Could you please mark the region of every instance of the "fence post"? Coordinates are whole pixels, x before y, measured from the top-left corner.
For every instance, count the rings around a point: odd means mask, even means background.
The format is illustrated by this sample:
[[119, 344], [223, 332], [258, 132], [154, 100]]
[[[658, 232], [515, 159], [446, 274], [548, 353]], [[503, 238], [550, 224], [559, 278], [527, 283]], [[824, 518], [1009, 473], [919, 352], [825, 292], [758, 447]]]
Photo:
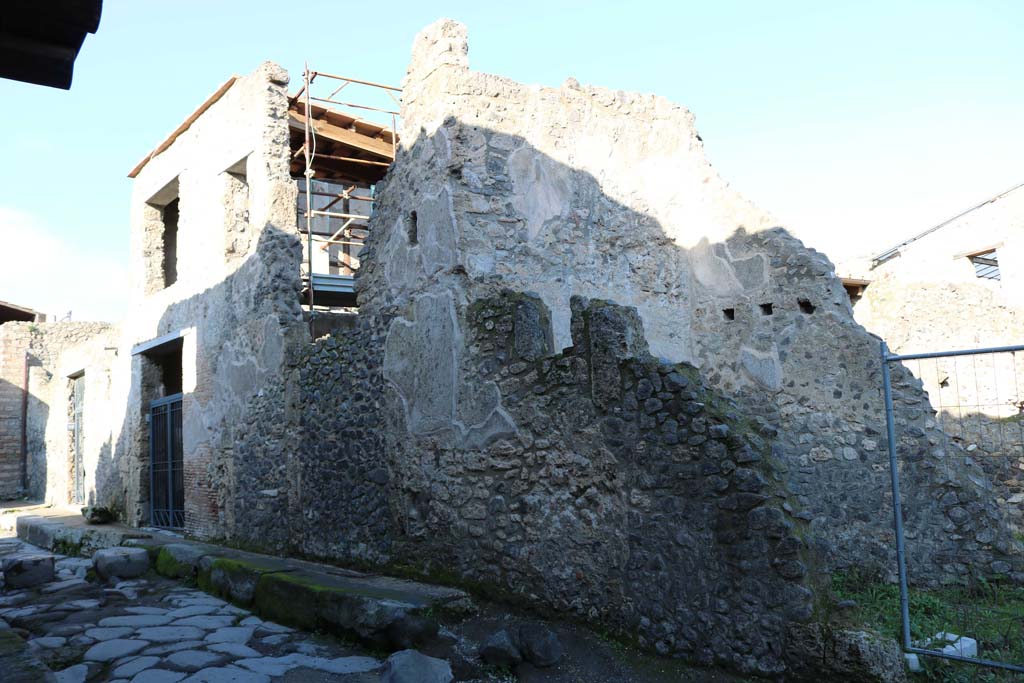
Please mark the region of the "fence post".
[[904, 650], [909, 650], [911, 646], [908, 591], [900, 487], [897, 461], [895, 428], [890, 371], [890, 355], [886, 341], [881, 341], [881, 355], [888, 443], [891, 484], [893, 499], [894, 525], [900, 596], [902, 644]]

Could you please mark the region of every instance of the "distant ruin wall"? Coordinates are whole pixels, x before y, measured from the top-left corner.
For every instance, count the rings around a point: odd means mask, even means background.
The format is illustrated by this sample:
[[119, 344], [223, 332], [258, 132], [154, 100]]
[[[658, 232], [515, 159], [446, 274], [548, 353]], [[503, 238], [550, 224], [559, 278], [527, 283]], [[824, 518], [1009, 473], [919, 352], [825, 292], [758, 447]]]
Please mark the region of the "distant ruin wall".
[[[1024, 354], [1019, 352], [909, 361], [906, 365], [921, 381], [953, 452], [966, 451], [985, 471], [995, 487], [993, 494], [1019, 533], [1024, 532]], [[1024, 344], [1024, 310], [1013, 303], [1016, 293], [1010, 276], [1008, 282], [978, 281], [949, 282], [938, 279], [942, 272], [934, 271], [935, 280], [914, 280], [903, 273], [911, 266], [890, 269], [883, 265], [855, 309], [858, 321], [886, 339], [894, 353], [913, 353], [986, 348]]]
[[[1017, 186], [890, 250], [873, 264], [849, 264], [850, 271], [870, 281], [855, 308], [857, 322], [885, 339], [893, 353], [906, 354], [1024, 345], [1024, 186]], [[1024, 531], [1024, 356], [1019, 352], [907, 361], [907, 366], [921, 381], [941, 427], [947, 435], [940, 447], [962, 459], [967, 457], [981, 466], [995, 486], [991, 496], [1010, 517], [1018, 534]], [[969, 256], [990, 251], [998, 264], [998, 279], [981, 278]]]
[[[2, 462], [15, 479], [8, 479], [11, 492], [52, 503], [67, 503], [70, 499], [73, 472], [69, 422], [71, 376], [88, 368], [90, 372], [84, 374], [86, 407], [83, 413], [83, 469], [85, 473], [86, 502], [95, 502], [96, 492], [117, 487], [109, 462], [111, 429], [109, 403], [110, 368], [116, 327], [105, 323], [75, 322], [51, 323], [12, 323], [0, 325], [0, 347], [3, 358], [3, 374], [0, 378], [0, 395], [3, 401], [2, 439], [5, 445]], [[27, 357], [29, 376], [25, 432], [27, 444], [27, 489], [21, 489], [21, 424], [24, 363]], [[106, 444], [107, 462], [99, 456]]]
[[14, 498], [24, 494], [23, 475], [23, 432], [24, 426], [23, 409], [26, 354], [30, 343], [31, 335], [28, 326], [14, 323], [0, 324], [0, 499]]

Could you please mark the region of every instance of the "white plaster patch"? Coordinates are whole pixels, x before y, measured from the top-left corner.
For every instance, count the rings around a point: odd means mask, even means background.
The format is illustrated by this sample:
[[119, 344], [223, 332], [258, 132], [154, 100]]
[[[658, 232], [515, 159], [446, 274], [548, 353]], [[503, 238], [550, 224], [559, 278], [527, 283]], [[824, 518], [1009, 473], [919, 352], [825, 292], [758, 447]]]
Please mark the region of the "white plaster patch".
[[737, 279], [730, 263], [725, 259], [714, 253], [713, 246], [705, 239], [691, 249], [689, 253], [693, 273], [698, 282], [713, 294], [718, 296], [733, 295], [741, 293], [743, 288]]
[[777, 353], [773, 344], [773, 350], [769, 352], [762, 352], [746, 346], [742, 347], [740, 357], [742, 366], [750, 378], [766, 388], [775, 391], [781, 388], [782, 373], [781, 366]]
[[537, 238], [546, 222], [561, 215], [564, 209], [571, 205], [572, 195], [571, 170], [563, 165], [525, 145], [512, 153], [508, 161], [508, 170], [515, 189], [510, 199], [513, 206], [526, 223], [528, 241], [533, 241]]
[[459, 344], [452, 294], [447, 293], [422, 295], [415, 301], [413, 321], [397, 319], [392, 322], [386, 339], [383, 371], [385, 379], [393, 383], [405, 402], [407, 423], [412, 433], [427, 433], [450, 427], [455, 414], [457, 375], [457, 350]]

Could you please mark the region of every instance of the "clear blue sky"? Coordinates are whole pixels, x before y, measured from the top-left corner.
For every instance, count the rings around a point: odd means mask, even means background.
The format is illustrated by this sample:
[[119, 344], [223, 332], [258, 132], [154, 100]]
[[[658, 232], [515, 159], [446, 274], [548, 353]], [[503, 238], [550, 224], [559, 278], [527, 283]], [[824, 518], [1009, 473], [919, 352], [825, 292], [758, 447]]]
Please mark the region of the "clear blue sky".
[[883, 248], [1024, 179], [1024, 2], [764, 2], [760, 1], [654, 2], [359, 2], [228, 0], [106, 0], [98, 34], [88, 37], [78, 59], [71, 92], [0, 80], [0, 298], [58, 313], [73, 309], [75, 318], [118, 315], [128, 253], [128, 171], [230, 74], [249, 72], [265, 59], [277, 60], [297, 77], [306, 59], [314, 68], [397, 84], [403, 75], [412, 38], [421, 27], [444, 15], [469, 25], [471, 67], [526, 82], [557, 86], [569, 75], [585, 83], [661, 94], [693, 110], [711, 162], [732, 185], [835, 259]]

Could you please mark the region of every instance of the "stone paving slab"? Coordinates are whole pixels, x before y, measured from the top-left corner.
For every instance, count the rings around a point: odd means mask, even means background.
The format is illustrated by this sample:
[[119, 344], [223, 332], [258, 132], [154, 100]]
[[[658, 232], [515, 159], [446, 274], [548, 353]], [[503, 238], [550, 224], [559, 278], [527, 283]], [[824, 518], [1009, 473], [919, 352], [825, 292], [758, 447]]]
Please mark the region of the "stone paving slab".
[[[206, 595], [178, 601], [173, 611], [162, 614], [119, 617], [98, 626], [204, 626], [228, 626], [224, 619], [180, 621], [219, 613], [225, 616], [239, 615], [241, 609], [252, 609], [267, 619], [309, 630], [322, 630], [355, 637], [376, 646], [399, 637], [394, 646], [409, 647], [407, 623], [424, 620], [418, 614], [441, 611], [462, 612], [474, 609], [470, 597], [462, 590], [383, 576], [367, 574], [290, 558], [280, 558], [189, 541], [173, 535], [132, 529], [114, 524], [98, 526], [86, 524], [82, 518], [56, 514], [20, 517], [17, 524], [19, 538], [29, 542], [37, 542], [50, 549], [93, 548], [116, 543], [146, 548], [157, 572], [170, 578], [194, 579], [201, 588], [235, 604], [228, 610], [220, 612], [228, 603]], [[136, 586], [124, 581], [105, 591], [111, 598], [117, 592], [129, 599], [136, 598]], [[285, 640], [261, 633], [260, 640], [271, 646]], [[419, 631], [436, 632], [436, 624]]]
[[[89, 559], [54, 555], [57, 574], [49, 584], [0, 593], [0, 629], [7, 625], [34, 645], [25, 645], [25, 653], [54, 668], [60, 683], [144, 683], [148, 681], [264, 681], [276, 683], [371, 683], [380, 679], [383, 663], [346, 644], [294, 629], [337, 630], [372, 644], [375, 651], [420, 648], [428, 655], [449, 660], [458, 679], [506, 683], [517, 679], [483, 670], [478, 647], [512, 617], [487, 606], [467, 617], [462, 611], [472, 607], [465, 592], [294, 560], [275, 558], [184, 541], [180, 537], [139, 534], [138, 530], [108, 530], [97, 536], [78, 519], [72, 535], [49, 515], [22, 523], [19, 531], [28, 536], [38, 524], [59, 551], [90, 553], [102, 541], [112, 539], [145, 547], [154, 571], [134, 580], [98, 583]], [[675, 683], [680, 680], [723, 680], [665, 668], [662, 676], [650, 677], [648, 660], [622, 665], [610, 645], [592, 638], [580, 638], [570, 668], [532, 669], [515, 673], [523, 683], [563, 683], [568, 680], [586, 680], [590, 683]], [[40, 552], [17, 539], [0, 539], [0, 554]], [[49, 585], [83, 577], [87, 577], [79, 587], [43, 592]], [[432, 620], [437, 614], [445, 615], [445, 627]], [[563, 628], [559, 637], [579, 636]]]
[[[61, 591], [51, 589], [66, 580], [57, 579], [33, 588], [8, 592], [0, 609], [0, 681], [4, 683], [37, 683], [44, 680], [68, 683], [192, 681], [196, 683], [226, 681], [271, 681], [298, 667], [329, 673], [377, 671], [383, 663], [332, 640], [306, 634], [259, 617], [247, 610], [170, 579], [151, 574], [129, 583], [136, 596], [130, 599], [120, 594], [106, 594], [101, 598], [78, 601], [77, 609], [65, 609]], [[4, 552], [40, 552], [21, 541], [0, 541]], [[84, 582], [94, 590], [101, 590], [93, 578]], [[274, 642], [262, 642], [269, 633]], [[59, 670], [50, 672], [47, 663]], [[267, 674], [265, 668], [281, 674]]]

